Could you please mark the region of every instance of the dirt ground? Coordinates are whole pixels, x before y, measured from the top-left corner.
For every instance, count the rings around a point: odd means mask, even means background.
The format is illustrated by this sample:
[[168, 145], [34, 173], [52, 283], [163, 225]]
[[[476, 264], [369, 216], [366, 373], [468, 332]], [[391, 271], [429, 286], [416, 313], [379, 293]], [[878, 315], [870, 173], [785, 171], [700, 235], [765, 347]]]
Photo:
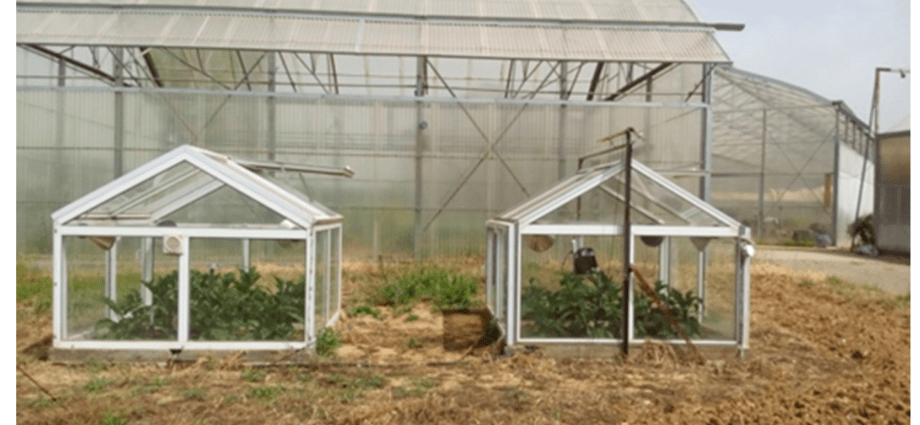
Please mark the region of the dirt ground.
[[[626, 359], [551, 358], [538, 352], [493, 356], [486, 352], [444, 351], [441, 316], [424, 303], [398, 315], [382, 306], [382, 318], [344, 316], [337, 326], [343, 341], [334, 358], [304, 365], [246, 366], [233, 356], [224, 359], [204, 358], [193, 364], [112, 364], [93, 362], [78, 366], [57, 365], [42, 359], [43, 343], [50, 331], [50, 313], [27, 302], [17, 303], [17, 422], [25, 424], [147, 424], [176, 423], [459, 424], [496, 423], [558, 424], [811, 424], [816, 423], [905, 424], [910, 422], [910, 296], [898, 296], [810, 272], [800, 272], [760, 260], [752, 266], [751, 343], [747, 358], [695, 364], [674, 348], [651, 343]], [[349, 286], [345, 299], [354, 299], [355, 291], [375, 273], [372, 266], [346, 263], [344, 276]], [[464, 266], [474, 270], [482, 264], [473, 260]]]

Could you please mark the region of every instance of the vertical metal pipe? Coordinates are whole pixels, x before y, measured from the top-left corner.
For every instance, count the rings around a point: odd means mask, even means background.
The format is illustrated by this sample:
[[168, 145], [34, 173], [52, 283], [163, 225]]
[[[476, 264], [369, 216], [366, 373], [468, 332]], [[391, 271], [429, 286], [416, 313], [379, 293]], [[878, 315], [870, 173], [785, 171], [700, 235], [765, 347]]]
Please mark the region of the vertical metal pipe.
[[[865, 144], [864, 155], [860, 179], [859, 183], [857, 200], [855, 212], [855, 220], [859, 220], [859, 215], [862, 201], [863, 189], [865, 178], [868, 160], [870, 153], [870, 142], [877, 138], [878, 130], [878, 110], [879, 98], [880, 74], [884, 68], [876, 68], [872, 102], [870, 110], [870, 117], [869, 130], [871, 133], [871, 139], [867, 139]], [[851, 249], [855, 247], [855, 243], [856, 233], [854, 232], [851, 239]]]
[[53, 234], [53, 292], [52, 296], [53, 318], [53, 324], [52, 341], [54, 347], [58, 347], [61, 340], [65, 337], [66, 331], [66, 316], [67, 312], [66, 305], [66, 277], [65, 266], [66, 262], [64, 244], [62, 235], [59, 233], [57, 224], [55, 224]]
[[310, 234], [305, 247], [305, 280], [306, 284], [305, 299], [305, 310], [304, 333], [305, 341], [308, 345], [312, 343], [315, 353], [316, 345], [315, 312], [315, 289], [316, 285], [315, 274], [315, 242], [317, 233], [315, 229], [311, 229]]
[[710, 202], [712, 171], [712, 128], [713, 122], [712, 103], [712, 86], [711, 82], [712, 76], [711, 68], [715, 66], [711, 64], [703, 64], [703, 70], [702, 101], [705, 105], [703, 109], [700, 159], [702, 175], [700, 183], [700, 198], [705, 201]]
[[424, 146], [424, 110], [424, 106], [421, 99], [424, 95], [425, 87], [427, 64], [427, 57], [420, 55], [417, 60], [416, 91], [415, 89], [417, 112], [417, 116], [415, 164], [415, 215], [414, 254], [416, 261], [421, 260], [422, 251], [421, 247], [423, 227], [422, 221], [423, 199], [423, 188], [422, 184], [423, 174], [423, 166], [422, 162]]
[[762, 126], [761, 149], [761, 162], [759, 182], [758, 205], [758, 215], [757, 232], [759, 240], [763, 238], [764, 208], [765, 175], [766, 152], [767, 130], [767, 111], [765, 108], [762, 112]]
[[268, 89], [269, 95], [267, 99], [267, 138], [266, 142], [267, 146], [267, 156], [268, 160], [276, 160], [276, 97], [273, 95], [276, 90], [276, 78], [275, 51], [268, 53]]
[[124, 101], [122, 89], [124, 85], [123, 72], [123, 65], [124, 48], [117, 46], [114, 50], [114, 73], [116, 90], [114, 96], [114, 155], [113, 164], [114, 178], [120, 177], [123, 173], [124, 126]]
[[[565, 177], [565, 146], [566, 132], [567, 110], [567, 105], [563, 102], [560, 106], [558, 125], [557, 155], [558, 159], [557, 174], [560, 180]], [[560, 91], [559, 96], [560, 100], [567, 100], [567, 95], [566, 91], [567, 85], [567, 62], [561, 60], [560, 65]]]
[[835, 119], [834, 142], [834, 164], [833, 169], [834, 177], [833, 188], [832, 213], [831, 218], [832, 238], [834, 245], [838, 245], [838, 237], [840, 236], [838, 231], [839, 209], [839, 204], [840, 200], [839, 196], [841, 172], [840, 167], [840, 150], [841, 146], [840, 127], [840, 119], [841, 117], [839, 104], [835, 104]]
[[178, 291], [177, 309], [178, 307], [177, 333], [178, 341], [183, 348], [189, 339], [190, 309], [190, 256], [189, 252], [190, 241], [184, 238], [185, 246], [179, 258]]
[[[141, 280], [144, 282], [152, 282], [153, 278], [154, 262], [154, 249], [155, 245], [153, 237], [144, 237], [141, 241], [141, 247], [140, 254], [142, 258], [142, 265]], [[141, 285], [141, 294], [144, 305], [152, 305], [152, 292], [145, 286]]]
[[[117, 302], [117, 254], [118, 242], [120, 238], [116, 238], [116, 239], [112, 246], [104, 252], [105, 258], [105, 296], [113, 302]], [[110, 320], [117, 321], [118, 319], [116, 313], [107, 306], [105, 308], [105, 314]]]
[[242, 240], [242, 263], [241, 265], [242, 269], [248, 271], [251, 267], [251, 240], [247, 238]]
[[[66, 82], [66, 64], [63, 57], [58, 60], [58, 74], [57, 87], [58, 85], [55, 125], [55, 133], [56, 149], [54, 151], [54, 182], [62, 182], [68, 180], [67, 169], [65, 163], [65, 138], [64, 134], [65, 128], [66, 110], [66, 95], [64, 89]], [[70, 200], [67, 189], [68, 185], [62, 184], [53, 184], [54, 188], [52, 192], [56, 195], [54, 201], [55, 205], [61, 206]]]
[[631, 138], [632, 128], [626, 130], [625, 175], [624, 212], [624, 242], [623, 313], [622, 351], [624, 356], [628, 356], [628, 346], [630, 338], [629, 331], [631, 318], [629, 314], [631, 301], [629, 288], [630, 284], [631, 266], [631, 260], [630, 255], [632, 238], [631, 231], [630, 213], [631, 203], [631, 191], [632, 147]]

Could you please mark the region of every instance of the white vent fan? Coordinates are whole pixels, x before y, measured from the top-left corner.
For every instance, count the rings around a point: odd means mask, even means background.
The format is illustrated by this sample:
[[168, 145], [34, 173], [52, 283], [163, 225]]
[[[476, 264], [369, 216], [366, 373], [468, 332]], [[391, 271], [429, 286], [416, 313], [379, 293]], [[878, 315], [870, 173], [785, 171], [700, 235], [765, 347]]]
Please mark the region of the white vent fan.
[[184, 237], [180, 235], [165, 235], [163, 238], [163, 253], [170, 255], [179, 255], [183, 254], [185, 242], [184, 241]]

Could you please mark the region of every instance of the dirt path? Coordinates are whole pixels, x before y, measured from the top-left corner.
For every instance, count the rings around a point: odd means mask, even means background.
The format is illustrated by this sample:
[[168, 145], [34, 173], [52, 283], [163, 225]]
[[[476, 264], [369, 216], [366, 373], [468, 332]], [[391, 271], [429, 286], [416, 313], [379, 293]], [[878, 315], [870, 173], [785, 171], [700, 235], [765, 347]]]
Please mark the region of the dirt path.
[[909, 259], [892, 257], [869, 258], [860, 256], [842, 250], [820, 250], [812, 248], [798, 248], [771, 246], [758, 246], [754, 261], [772, 263], [789, 269], [816, 273], [815, 280], [821, 280], [827, 276], [833, 276], [848, 282], [877, 287], [890, 293], [901, 295], [910, 294], [910, 268]]

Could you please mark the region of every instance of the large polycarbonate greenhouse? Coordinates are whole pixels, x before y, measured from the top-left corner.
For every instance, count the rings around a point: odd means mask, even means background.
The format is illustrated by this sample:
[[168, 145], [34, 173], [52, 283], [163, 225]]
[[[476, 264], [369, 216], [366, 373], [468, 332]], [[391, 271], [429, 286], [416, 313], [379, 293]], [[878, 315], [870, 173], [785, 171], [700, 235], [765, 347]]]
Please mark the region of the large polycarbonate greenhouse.
[[[348, 163], [359, 175], [348, 183], [333, 179], [311, 181], [310, 192], [346, 217], [345, 248], [354, 257], [400, 253], [423, 255], [483, 252], [483, 220], [542, 190], [575, 169], [575, 159], [596, 147], [596, 140], [629, 125], [659, 141], [636, 152], [637, 159], [678, 179], [681, 185], [706, 198], [711, 170], [711, 69], [730, 60], [715, 39], [716, 30], [738, 28], [704, 23], [684, 0], [645, 2], [633, 0], [570, 2], [560, 0], [319, 2], [159, 1], [45, 1], [17, 2], [17, 77], [18, 247], [24, 253], [50, 251], [49, 212], [182, 143], [249, 158], [339, 166]], [[304, 187], [296, 177], [279, 176], [291, 187]]]
[[[135, 169], [63, 207], [52, 215], [54, 230], [54, 339], [55, 354], [67, 358], [92, 350], [136, 350], [154, 356], [185, 351], [236, 350], [287, 352], [315, 347], [318, 332], [337, 321], [341, 307], [342, 216], [300, 192], [274, 180], [282, 171], [351, 175], [350, 171], [292, 164], [242, 160], [195, 147], [181, 146]], [[233, 211], [224, 210], [230, 200], [244, 206]]]
[[[844, 103], [831, 101], [806, 89], [767, 77], [729, 67], [719, 67], [714, 71], [713, 96], [713, 156], [712, 203], [752, 227], [757, 238], [773, 242], [789, 239], [796, 230], [815, 230], [826, 233], [839, 246], [849, 246], [850, 239], [845, 230], [856, 218], [860, 181], [863, 188], [862, 199], [872, 199], [874, 176], [873, 156], [870, 130]], [[871, 202], [863, 201], [859, 207], [860, 216], [872, 213]], [[869, 159], [864, 174], [863, 167], [867, 155]]]
[[[338, 166], [348, 164], [360, 172], [354, 180], [312, 179], [309, 192], [345, 216], [345, 248], [353, 259], [404, 254], [417, 256], [483, 253], [482, 222], [574, 172], [578, 157], [597, 148], [597, 140], [630, 125], [654, 142], [636, 149], [635, 157], [675, 183], [746, 222], [758, 213], [758, 188], [777, 188], [777, 203], [766, 197], [762, 215], [792, 223], [786, 212], [801, 208], [829, 220], [821, 202], [788, 202], [817, 190], [815, 179], [831, 171], [782, 162], [786, 151], [768, 149], [762, 186], [757, 175], [726, 180], [740, 160], [749, 174], [760, 165], [761, 116], [742, 107], [741, 89], [724, 86], [718, 66], [731, 61], [715, 38], [716, 30], [739, 30], [741, 25], [705, 23], [687, 0], [594, 0], [575, 2], [560, 0], [412, 0], [361, 2], [272, 0], [267, 2], [218, 0], [191, 1], [37, 0], [17, 3], [17, 247], [20, 254], [50, 254], [52, 235], [49, 213], [101, 185], [184, 143], [247, 158]], [[778, 117], [801, 113], [780, 103], [768, 103], [768, 133], [792, 128], [773, 124]], [[754, 148], [729, 154], [722, 149], [741, 140]], [[842, 139], [856, 131], [841, 117], [838, 131]], [[305, 188], [297, 177], [278, 175], [290, 187]], [[747, 123], [719, 130], [725, 121]]]

